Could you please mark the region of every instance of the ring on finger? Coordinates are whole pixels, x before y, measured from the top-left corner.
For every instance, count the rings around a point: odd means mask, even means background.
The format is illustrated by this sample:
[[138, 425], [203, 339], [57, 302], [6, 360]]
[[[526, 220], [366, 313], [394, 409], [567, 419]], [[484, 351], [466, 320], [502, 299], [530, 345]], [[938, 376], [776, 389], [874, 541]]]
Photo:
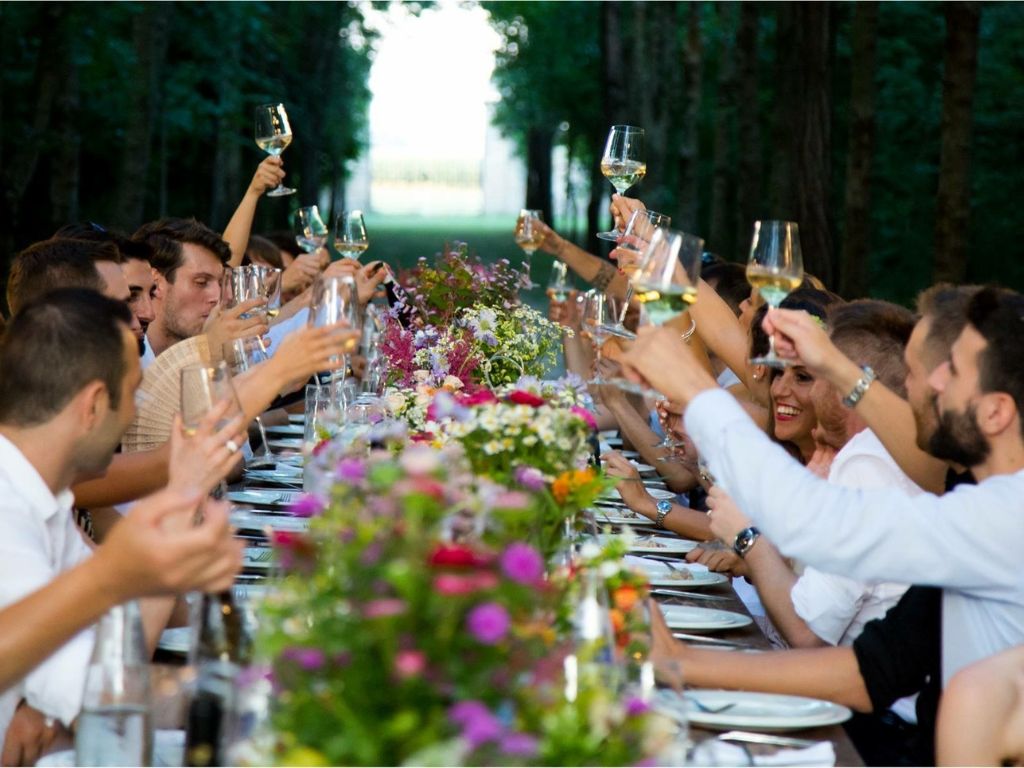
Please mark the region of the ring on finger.
[[232, 439], [230, 439], [225, 442], [225, 447], [232, 453], [238, 452], [240, 448], [239, 444]]

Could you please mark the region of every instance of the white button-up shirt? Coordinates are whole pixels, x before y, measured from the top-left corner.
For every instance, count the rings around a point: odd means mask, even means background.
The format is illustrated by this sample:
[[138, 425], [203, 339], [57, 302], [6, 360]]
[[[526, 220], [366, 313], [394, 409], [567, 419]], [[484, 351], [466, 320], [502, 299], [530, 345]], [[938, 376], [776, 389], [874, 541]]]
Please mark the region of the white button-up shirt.
[[811, 474], [764, 434], [729, 394], [719, 389], [701, 393], [690, 403], [685, 415], [686, 427], [716, 477], [727, 492], [783, 553], [821, 569], [868, 581], [891, 581], [943, 587], [943, 678], [946, 683], [960, 668], [1024, 641], [1024, 556], [1020, 553], [1024, 531], [1024, 471], [992, 477], [975, 486], [962, 486], [940, 497], [925, 493], [913, 497], [898, 489], [861, 490], [836, 487]]
[[[92, 554], [72, 518], [73, 495], [68, 489], [54, 496], [34, 467], [10, 441], [0, 435], [0, 546], [0, 608], [11, 604], [44, 586], [61, 572], [81, 562]], [[19, 683], [0, 694], [0, 734], [5, 735], [18, 703], [23, 698], [34, 708], [69, 725], [78, 714], [81, 706], [86, 671], [94, 644], [94, 631], [89, 628], [76, 635]]]

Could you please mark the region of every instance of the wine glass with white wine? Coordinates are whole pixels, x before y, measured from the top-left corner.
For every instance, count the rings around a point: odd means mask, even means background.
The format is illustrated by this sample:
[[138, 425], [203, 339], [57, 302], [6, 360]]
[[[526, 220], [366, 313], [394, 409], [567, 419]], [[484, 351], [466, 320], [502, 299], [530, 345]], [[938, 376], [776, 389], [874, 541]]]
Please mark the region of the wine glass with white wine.
[[339, 212], [335, 217], [334, 240], [334, 249], [347, 258], [358, 260], [368, 250], [369, 244], [368, 236], [362, 212], [357, 210]]
[[536, 226], [536, 222], [543, 222], [543, 211], [536, 209], [521, 209], [515, 228], [515, 242], [526, 253], [526, 258], [523, 263], [526, 271], [526, 281], [530, 283], [528, 287], [536, 287], [530, 278], [532, 263], [532, 256], [542, 244], [545, 236], [540, 228]]
[[[654, 232], [659, 228], [668, 228], [672, 222], [669, 216], [651, 210], [637, 209], [631, 216], [617, 246], [618, 254], [618, 267], [628, 278], [638, 269], [640, 257], [647, 247]], [[630, 340], [635, 339], [637, 335], [625, 327], [624, 322], [634, 292], [632, 282], [628, 282], [624, 299], [621, 303], [620, 313], [616, 318], [614, 324], [608, 327], [608, 331], [616, 336]]]
[[[778, 308], [787, 295], [801, 285], [803, 278], [803, 266], [798, 227], [795, 222], [781, 221], [755, 221], [750, 254], [746, 271], [747, 280], [772, 308]], [[769, 339], [770, 348], [768, 354], [751, 360], [751, 364], [783, 368], [791, 363], [776, 355], [774, 338], [773, 334]]]
[[556, 261], [552, 265], [552, 269], [546, 291], [548, 298], [553, 302], [560, 303], [566, 301], [572, 287], [568, 279], [567, 266], [564, 262]]
[[[255, 109], [255, 141], [258, 147], [269, 155], [280, 156], [292, 141], [292, 132], [284, 104], [264, 104]], [[280, 184], [267, 192], [267, 196], [275, 197], [294, 194], [297, 190], [286, 187]]]
[[[627, 125], [614, 125], [610, 130], [600, 165], [602, 173], [612, 184], [618, 194], [622, 195], [645, 176], [647, 169], [644, 148], [644, 129]], [[613, 229], [609, 231], [596, 233], [598, 238], [616, 242], [624, 234], [619, 229]]]
[[325, 246], [328, 238], [328, 229], [321, 217], [317, 205], [298, 208], [295, 215], [296, 244], [307, 253], [311, 253]]

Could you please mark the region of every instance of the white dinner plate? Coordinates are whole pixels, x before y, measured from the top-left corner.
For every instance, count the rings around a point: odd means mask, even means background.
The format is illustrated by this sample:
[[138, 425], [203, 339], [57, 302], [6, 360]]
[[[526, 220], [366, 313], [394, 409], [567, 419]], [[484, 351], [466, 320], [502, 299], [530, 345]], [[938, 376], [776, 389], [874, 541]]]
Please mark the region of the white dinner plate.
[[296, 500], [302, 494], [297, 491], [280, 491], [268, 489], [250, 489], [242, 491], [230, 491], [225, 495], [229, 501], [260, 506], [272, 506], [277, 507], [286, 506]]
[[[752, 731], [779, 732], [834, 725], [848, 720], [852, 715], [850, 709], [831, 702], [798, 696], [754, 692], [694, 689], [681, 693], [661, 688], [654, 695], [654, 708], [675, 719], [686, 717], [691, 724], [715, 730], [743, 729]], [[717, 713], [702, 711], [694, 701], [699, 701], [704, 707], [713, 709], [731, 704], [729, 708]]]
[[750, 616], [735, 612], [703, 607], [684, 605], [662, 605], [661, 609], [669, 629], [698, 633], [739, 629], [748, 626], [754, 622]]
[[620, 450], [619, 452], [624, 458], [629, 459], [640, 459], [641, 457], [640, 453], [636, 451], [630, 450]]
[[[185, 730], [156, 730], [154, 734], [153, 751], [154, 765], [162, 767], [182, 766], [184, 762], [185, 738]], [[61, 750], [42, 757], [34, 764], [40, 768], [62, 768], [73, 766], [77, 764], [74, 750]]]
[[268, 570], [274, 565], [273, 549], [269, 547], [246, 547], [243, 554], [242, 569], [261, 570]]
[[289, 422], [292, 424], [298, 424], [303, 425], [305, 422], [305, 413], [301, 414], [289, 414]]
[[162, 633], [156, 648], [169, 652], [179, 654], [187, 654], [190, 648], [191, 642], [191, 628], [186, 626], [184, 627], [176, 627], [165, 629]]
[[[669, 536], [645, 535], [634, 535], [633, 544], [628, 547], [629, 552], [660, 554], [685, 554], [698, 546], [698, 542]], [[621, 538], [613, 534], [610, 538]]]
[[641, 463], [631, 460], [630, 462], [635, 469], [642, 474], [647, 473], [651, 473], [656, 472], [656, 468], [648, 464]]
[[[672, 500], [676, 499], [676, 494], [669, 490], [651, 487], [647, 487], [648, 493], [657, 500], [667, 499]], [[611, 488], [598, 499], [601, 500], [612, 500], [621, 501], [621, 495], [617, 488]]]
[[290, 423], [286, 425], [270, 425], [265, 427], [265, 430], [268, 435], [278, 435], [295, 436], [304, 437], [304, 421], [299, 423]]
[[655, 522], [645, 517], [631, 512], [627, 509], [612, 508], [606, 507], [590, 508], [588, 511], [592, 513], [598, 526], [609, 525], [621, 526], [622, 525], [639, 526], [643, 527], [648, 526], [655, 527]]
[[275, 531], [281, 531], [301, 533], [309, 529], [309, 518], [296, 517], [288, 514], [267, 514], [245, 509], [234, 509], [230, 515], [230, 524], [240, 530], [264, 532], [268, 528]]
[[[248, 480], [253, 480], [278, 484], [294, 486], [298, 486], [302, 484], [302, 468], [287, 468], [287, 471], [282, 469], [247, 469], [244, 473], [244, 478]], [[292, 470], [298, 469], [298, 473]]]
[[628, 554], [625, 559], [626, 563], [632, 567], [642, 569], [648, 576], [651, 586], [656, 587], [695, 588], [717, 585], [728, 582], [728, 577], [723, 574], [709, 571], [705, 566], [698, 564], [673, 563], [674, 570], [669, 568], [667, 564], [654, 560], [646, 559]]

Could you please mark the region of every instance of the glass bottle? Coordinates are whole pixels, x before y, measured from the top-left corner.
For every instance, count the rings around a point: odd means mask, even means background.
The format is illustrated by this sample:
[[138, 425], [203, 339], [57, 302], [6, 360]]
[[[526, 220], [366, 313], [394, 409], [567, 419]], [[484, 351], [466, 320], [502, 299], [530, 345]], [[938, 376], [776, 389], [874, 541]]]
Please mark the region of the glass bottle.
[[231, 591], [215, 595], [203, 595], [196, 653], [197, 675], [194, 692], [189, 707], [186, 725], [185, 766], [205, 766], [224, 765], [222, 745], [224, 728], [228, 715], [233, 710], [238, 672], [248, 661], [251, 655], [251, 637], [246, 629], [243, 613], [236, 605]]
[[87, 672], [82, 709], [76, 729], [75, 760], [79, 766], [143, 766], [152, 764], [152, 730], [148, 663], [140, 610], [137, 602], [132, 601], [113, 608], [101, 619], [97, 632], [96, 642]]

